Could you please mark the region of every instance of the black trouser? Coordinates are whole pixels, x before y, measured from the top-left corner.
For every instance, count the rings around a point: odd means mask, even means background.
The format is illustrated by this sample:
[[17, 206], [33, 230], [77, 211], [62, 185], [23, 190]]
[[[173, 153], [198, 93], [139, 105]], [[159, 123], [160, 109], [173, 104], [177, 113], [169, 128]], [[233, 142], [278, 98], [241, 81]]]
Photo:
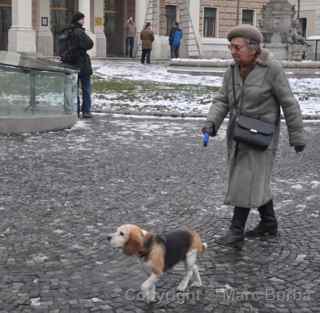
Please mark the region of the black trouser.
[[142, 49], [141, 62], [143, 65], [145, 62], [146, 59], [146, 63], [149, 64], [150, 64], [151, 53], [151, 49]]
[[245, 226], [250, 210], [250, 208], [239, 207], [235, 207], [230, 227], [230, 230], [241, 233], [243, 233]]
[[170, 51], [171, 49], [171, 58], [179, 58], [179, 48], [174, 48], [172, 45]]
[[126, 56], [128, 56], [128, 51], [129, 53], [129, 57], [132, 58], [133, 56], [134, 41], [134, 37], [127, 37], [126, 42]]
[[258, 209], [261, 219], [261, 223], [262, 223], [266, 225], [276, 225], [277, 223], [277, 221], [274, 210], [273, 200], [271, 200], [259, 208]]

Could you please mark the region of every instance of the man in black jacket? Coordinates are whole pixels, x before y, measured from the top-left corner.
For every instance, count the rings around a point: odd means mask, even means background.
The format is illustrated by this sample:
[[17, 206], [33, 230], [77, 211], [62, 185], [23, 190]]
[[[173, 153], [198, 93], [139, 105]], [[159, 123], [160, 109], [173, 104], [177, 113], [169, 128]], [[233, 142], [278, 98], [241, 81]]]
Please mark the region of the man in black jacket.
[[91, 109], [91, 76], [93, 72], [90, 57], [86, 52], [92, 48], [94, 44], [90, 37], [85, 33], [85, 29], [83, 28], [85, 15], [80, 12], [76, 12], [72, 18], [71, 25], [68, 29], [72, 33], [68, 38], [71, 42], [70, 60], [63, 62], [76, 67], [79, 69], [78, 83], [81, 84], [82, 96], [82, 108], [80, 105], [80, 97], [78, 97], [78, 113], [80, 116], [80, 110], [82, 113], [82, 118], [92, 118]]

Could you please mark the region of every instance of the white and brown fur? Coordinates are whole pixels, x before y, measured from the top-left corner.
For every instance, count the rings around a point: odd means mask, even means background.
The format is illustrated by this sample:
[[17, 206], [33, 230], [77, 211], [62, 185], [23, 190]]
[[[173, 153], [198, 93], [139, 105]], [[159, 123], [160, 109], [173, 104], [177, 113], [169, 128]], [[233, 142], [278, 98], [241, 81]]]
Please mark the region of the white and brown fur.
[[180, 261], [184, 261], [186, 273], [179, 285], [177, 286], [178, 291], [184, 291], [187, 287], [192, 277], [195, 277], [192, 286], [197, 287], [203, 286], [196, 262], [198, 254], [202, 254], [206, 250], [207, 246], [201, 239], [197, 232], [189, 230], [183, 230], [169, 233], [164, 236], [166, 237], [155, 235], [142, 229], [138, 225], [127, 224], [119, 226], [115, 233], [110, 234], [107, 238], [113, 248], [121, 248], [126, 255], [131, 256], [137, 256], [141, 258], [146, 266], [151, 270], [151, 274], [147, 280], [141, 285], [142, 292], [146, 301], [150, 302], [155, 300], [155, 285], [162, 273], [171, 268]]

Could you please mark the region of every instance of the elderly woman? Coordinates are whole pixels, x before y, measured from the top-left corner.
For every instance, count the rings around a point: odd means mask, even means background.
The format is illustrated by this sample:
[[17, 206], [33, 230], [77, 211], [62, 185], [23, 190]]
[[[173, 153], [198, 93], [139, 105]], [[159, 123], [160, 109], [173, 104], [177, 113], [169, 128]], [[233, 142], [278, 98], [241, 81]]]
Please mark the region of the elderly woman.
[[[299, 105], [293, 95], [286, 76], [279, 62], [273, 59], [267, 51], [260, 48], [263, 37], [259, 30], [252, 26], [243, 25], [234, 28], [228, 33], [229, 46], [234, 62], [225, 73], [222, 88], [210, 107], [205, 126], [201, 131], [212, 136], [216, 135], [225, 117], [230, 113], [227, 134], [228, 162], [228, 181], [225, 199], [225, 204], [234, 206], [233, 216], [229, 230], [226, 234], [218, 239], [218, 243], [226, 245], [233, 245], [243, 241], [245, 236], [251, 237], [262, 236], [267, 234], [276, 235], [278, 230], [277, 221], [275, 215], [270, 184], [271, 174], [276, 150], [278, 145], [280, 125], [280, 109], [282, 109], [288, 130], [290, 145], [294, 147], [296, 152], [302, 152], [305, 146], [302, 118]], [[234, 126], [239, 111], [244, 115], [254, 117], [262, 121], [269, 122], [274, 128], [273, 136], [270, 145], [264, 150], [259, 149], [247, 143], [236, 141], [233, 135]], [[258, 208], [261, 219], [260, 223], [251, 231], [244, 232], [246, 221], [251, 208]]]

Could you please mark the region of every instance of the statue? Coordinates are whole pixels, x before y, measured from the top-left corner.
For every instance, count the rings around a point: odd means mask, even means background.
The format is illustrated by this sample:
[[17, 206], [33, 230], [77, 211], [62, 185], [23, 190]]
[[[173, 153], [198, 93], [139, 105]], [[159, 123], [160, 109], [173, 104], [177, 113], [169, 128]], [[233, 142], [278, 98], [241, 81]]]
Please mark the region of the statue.
[[299, 19], [295, 18], [296, 14], [295, 7], [287, 0], [270, 0], [267, 4], [263, 6], [262, 13], [262, 18], [259, 22], [260, 29], [264, 37], [264, 43], [266, 48], [272, 51], [275, 57], [281, 60], [302, 60], [306, 58], [308, 47], [310, 46], [302, 35], [301, 25]]
[[296, 19], [292, 21], [292, 27], [289, 31], [288, 36], [288, 43], [290, 44], [305, 45], [309, 47], [310, 45], [306, 40], [301, 34], [301, 31], [299, 30], [300, 26], [300, 23], [298, 19]]

